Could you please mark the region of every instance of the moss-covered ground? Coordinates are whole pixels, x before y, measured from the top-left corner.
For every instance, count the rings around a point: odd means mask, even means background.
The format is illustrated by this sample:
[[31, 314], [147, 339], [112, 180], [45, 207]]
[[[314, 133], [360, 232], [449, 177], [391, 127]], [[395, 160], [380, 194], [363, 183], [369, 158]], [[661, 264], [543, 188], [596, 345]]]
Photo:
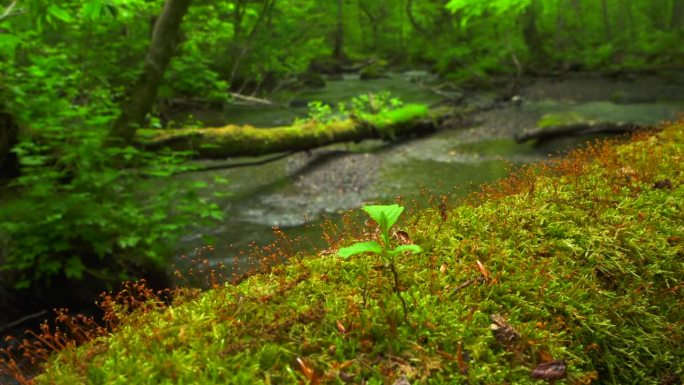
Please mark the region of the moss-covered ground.
[[[67, 348], [52, 358], [35, 384], [292, 384], [296, 383], [415, 384], [530, 384], [542, 382], [529, 376], [538, 363], [565, 359], [568, 375], [557, 384], [680, 384], [684, 371], [684, 121], [622, 143], [598, 144], [549, 163], [528, 168], [458, 204], [436, 198], [433, 207], [411, 208], [397, 226], [394, 241], [420, 244], [423, 253], [397, 257], [398, 276], [408, 312], [404, 313], [389, 270], [369, 254], [344, 260], [335, 254], [336, 248], [379, 236], [373, 223], [360, 221], [330, 237], [330, 248], [312, 256], [288, 252], [288, 261], [235, 284], [222, 285], [195, 296], [180, 297], [172, 306], [145, 306], [122, 317], [114, 332], [76, 348]], [[520, 334], [508, 341], [490, 329], [492, 314], [499, 316]]]

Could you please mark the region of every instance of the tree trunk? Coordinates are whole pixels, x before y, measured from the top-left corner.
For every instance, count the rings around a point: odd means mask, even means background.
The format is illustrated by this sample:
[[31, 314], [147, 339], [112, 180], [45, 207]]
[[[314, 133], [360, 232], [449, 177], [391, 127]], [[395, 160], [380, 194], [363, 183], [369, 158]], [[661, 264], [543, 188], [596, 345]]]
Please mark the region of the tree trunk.
[[381, 17], [374, 15], [371, 9], [367, 6], [368, 4], [363, 0], [358, 0], [359, 7], [362, 12], [368, 19], [371, 28], [372, 40], [372, 44], [370, 47], [371, 50], [375, 50], [379, 44], [379, 36], [378, 25], [380, 21]]
[[674, 31], [682, 30], [684, 27], [684, 0], [674, 0], [672, 11], [671, 29]]
[[13, 178], [19, 175], [19, 163], [16, 154], [11, 151], [18, 142], [19, 128], [11, 115], [0, 108], [0, 180]]
[[344, 9], [344, 0], [337, 0], [337, 17], [336, 30], [334, 35], [334, 39], [333, 56], [338, 60], [344, 60], [345, 56], [344, 51]]
[[247, 7], [247, 0], [237, 0], [235, 4], [234, 12], [233, 17], [233, 26], [234, 32], [233, 37], [233, 41], [237, 41], [240, 38], [242, 30], [242, 24]]
[[410, 135], [431, 132], [437, 128], [439, 119], [427, 118], [428, 110], [423, 106], [407, 106], [401, 111], [396, 111], [392, 123], [383, 122], [382, 118], [375, 118], [368, 120], [351, 119], [326, 123], [311, 122], [290, 126], [271, 128], [255, 128], [251, 126], [230, 126], [214, 128], [168, 130], [140, 130], [136, 139], [136, 145], [152, 150], [167, 148], [183, 151], [194, 151], [198, 158], [209, 159], [218, 159], [239, 156], [257, 156], [281, 152], [303, 151], [335, 143], [358, 141], [375, 138], [388, 139]]
[[425, 32], [424, 28], [419, 24], [415, 17], [413, 13], [413, 0], [407, 0], [406, 7], [406, 13], [408, 17], [410, 23], [414, 29], [418, 32], [422, 34], [426, 33]]
[[602, 11], [602, 15], [604, 26], [606, 42], [609, 42], [612, 38], [612, 33], [608, 7], [607, 0], [601, 0]]
[[565, 18], [565, 10], [563, 6], [564, 0], [558, 0], [556, 7], [557, 8], [556, 21], [556, 25], [554, 41], [555, 47], [557, 51], [563, 51], [563, 36], [565, 32], [566, 23]]
[[529, 50], [532, 52], [533, 56], [539, 57], [543, 57], [543, 43], [537, 25], [537, 21], [539, 13], [539, 8], [540, 4], [538, 0], [532, 0], [522, 16], [523, 18], [523, 34], [524, 40]]
[[188, 10], [191, 0], [167, 0], [154, 28], [152, 37], [145, 60], [143, 72], [131, 90], [128, 98], [121, 104], [122, 113], [109, 134], [108, 140], [109, 144], [127, 144], [132, 140], [139, 126], [143, 122], [146, 115], [151, 111], [159, 86], [162, 82], [165, 70], [170, 62], [180, 38], [179, 34], [182, 19]]
[[634, 16], [632, 0], [622, 0], [622, 5], [624, 14], [623, 17], [625, 19], [622, 24], [626, 24], [625, 31], [623, 31], [623, 35], [628, 37], [630, 41], [635, 41], [636, 37], [634, 22]]

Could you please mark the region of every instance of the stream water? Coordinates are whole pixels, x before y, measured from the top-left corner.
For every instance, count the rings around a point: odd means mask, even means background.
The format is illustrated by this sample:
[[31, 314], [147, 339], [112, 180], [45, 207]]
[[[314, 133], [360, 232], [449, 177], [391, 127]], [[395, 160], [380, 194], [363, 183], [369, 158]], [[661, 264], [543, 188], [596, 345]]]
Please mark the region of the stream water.
[[[390, 202], [398, 195], [411, 195], [424, 187], [433, 192], [462, 196], [478, 188], [481, 184], [506, 176], [511, 167], [545, 159], [549, 156], [577, 145], [586, 139], [563, 139], [537, 146], [516, 143], [511, 139], [515, 133], [527, 128], [534, 128], [539, 118], [548, 113], [576, 112], [589, 119], [653, 124], [666, 119], [674, 119], [678, 112], [684, 111], [684, 101], [651, 100], [647, 103], [615, 103], [604, 100], [577, 100], [562, 98], [548, 99], [538, 90], [527, 90], [530, 97], [520, 105], [487, 110], [475, 114], [467, 127], [441, 131], [429, 136], [388, 144], [378, 140], [368, 140], [358, 144], [337, 144], [305, 153], [297, 153], [283, 159], [261, 165], [189, 174], [180, 177], [189, 180], [211, 182], [217, 176], [229, 179], [231, 183], [218, 187], [231, 196], [216, 200], [223, 209], [226, 219], [216, 227], [199, 231], [183, 239], [181, 252], [189, 255], [206, 244], [203, 235], [210, 235], [215, 239], [213, 251], [204, 250], [204, 256], [214, 261], [232, 262], [237, 252], [249, 249], [251, 243], [266, 244], [274, 240], [272, 228], [279, 227], [292, 236], [302, 235], [313, 241], [320, 238], [319, 224], [323, 215], [336, 219], [344, 210], [355, 209], [368, 202]], [[325, 88], [300, 92], [296, 97], [306, 100], [323, 100], [334, 104], [360, 94], [388, 90], [407, 102], [435, 103], [442, 98], [414, 81], [417, 75], [429, 81], [429, 74], [412, 72], [408, 74], [395, 74], [387, 79], [364, 81], [352, 76], [329, 82]], [[231, 123], [249, 123], [258, 126], [270, 126], [287, 123], [304, 112], [280, 107], [234, 107], [229, 110], [198, 113], [197, 117], [211, 125]], [[487, 100], [488, 95], [478, 95], [474, 100]], [[232, 159], [237, 162], [255, 159]]]

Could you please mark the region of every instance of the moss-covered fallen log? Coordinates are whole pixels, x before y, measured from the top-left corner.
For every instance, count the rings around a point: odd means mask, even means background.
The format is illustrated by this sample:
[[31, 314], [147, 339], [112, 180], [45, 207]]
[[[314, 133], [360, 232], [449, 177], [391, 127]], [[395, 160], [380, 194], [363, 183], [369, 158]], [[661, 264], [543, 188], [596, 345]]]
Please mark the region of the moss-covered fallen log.
[[242, 126], [230, 125], [222, 127], [167, 130], [139, 130], [136, 142], [143, 147], [154, 150], [167, 147], [174, 150], [194, 151], [197, 157], [213, 159], [237, 156], [254, 156], [287, 151], [303, 151], [335, 143], [377, 138], [384, 139], [427, 133], [436, 129], [436, 124], [428, 115], [428, 107], [423, 105], [408, 105], [401, 108], [378, 114], [320, 123], [315, 121], [309, 121], [281, 127], [267, 128], [258, 128], [247, 125]]
[[565, 137], [580, 136], [603, 133], [612, 134], [620, 134], [634, 132], [645, 127], [633, 123], [623, 122], [600, 122], [588, 121], [586, 122], [581, 122], [544, 127], [531, 130], [527, 130], [514, 136], [517, 143], [522, 143], [531, 140], [543, 141], [548, 140]]

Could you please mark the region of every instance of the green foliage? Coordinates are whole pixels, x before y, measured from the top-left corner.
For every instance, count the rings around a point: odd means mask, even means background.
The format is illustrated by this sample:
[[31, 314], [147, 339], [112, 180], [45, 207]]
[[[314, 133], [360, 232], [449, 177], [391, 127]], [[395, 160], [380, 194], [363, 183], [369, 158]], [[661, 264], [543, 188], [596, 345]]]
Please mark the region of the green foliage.
[[[131, 147], [121, 148], [102, 147], [102, 137], [95, 131], [77, 130], [70, 134], [65, 131], [51, 135], [49, 145], [25, 139], [16, 150], [23, 166], [21, 176], [13, 181], [13, 187], [22, 193], [20, 197], [12, 199], [0, 208], [0, 232], [9, 238], [9, 247], [1, 270], [12, 272], [17, 289], [38, 283], [49, 286], [51, 278], [62, 275], [72, 279], [81, 279], [85, 275], [91, 275], [111, 285], [140, 271], [152, 271], [164, 268], [178, 239], [193, 225], [222, 219], [222, 213], [218, 206], [199, 196], [196, 191], [199, 186], [185, 186], [172, 180], [165, 180], [175, 172], [188, 169], [183, 164], [189, 154], [170, 153], [152, 154]], [[59, 151], [59, 159], [54, 158], [54, 151]]]
[[362, 242], [358, 242], [350, 246], [342, 248], [338, 251], [338, 255], [346, 259], [354, 255], [368, 252], [380, 255], [384, 257], [392, 257], [398, 253], [405, 251], [409, 251], [416, 254], [422, 250], [419, 246], [411, 244], [400, 245], [391, 250], [390, 237], [390, 229], [396, 222], [403, 211], [405, 207], [394, 204], [392, 205], [375, 205], [363, 206], [362, 208], [379, 226], [381, 233], [382, 245], [374, 241]]
[[573, 111], [561, 113], [551, 113], [545, 114], [541, 117], [537, 123], [537, 128], [546, 128], [556, 126], [571, 124], [582, 123], [587, 121], [587, 119], [577, 112]]
[[[222, 218], [220, 209], [198, 194], [200, 187], [184, 185], [168, 177], [189, 167], [185, 165], [191, 153], [151, 153], [132, 148], [112, 148], [103, 145], [104, 138], [119, 113], [117, 106], [125, 88], [136, 79], [149, 35], [149, 17], [157, 15], [159, 2], [133, 1], [104, 2], [99, 0], [57, 3], [37, 0], [19, 3], [20, 12], [0, 21], [0, 99], [22, 127], [20, 144], [14, 148], [21, 163], [23, 173], [8, 186], [15, 195], [0, 204], [0, 235], [6, 244], [2, 269], [14, 281], [5, 283], [21, 288], [33, 285], [47, 288], [56, 276], [77, 279], [95, 277], [104, 284], [115, 285], [122, 279], [145, 271], [160, 270], [164, 267], [178, 238], [198, 221], [205, 223]], [[185, 74], [195, 71], [202, 81], [226, 86], [208, 73], [191, 68]], [[206, 92], [212, 85], [186, 92]]]
[[388, 116], [391, 111], [396, 111], [403, 110], [404, 104], [399, 98], [393, 97], [389, 91], [385, 91], [376, 94], [372, 93], [364, 94], [354, 97], [348, 102], [343, 102], [338, 104], [337, 108], [333, 108], [329, 104], [319, 101], [313, 101], [308, 104], [308, 111], [307, 118], [303, 121], [313, 121], [321, 123], [327, 123], [336, 120], [344, 120], [351, 116], [368, 120], [383, 120], [376, 118]]
[[313, 101], [308, 103], [308, 109], [307, 120], [311, 121], [315, 121], [321, 123], [326, 123], [337, 119], [340, 115], [335, 114], [331, 106], [330, 105], [320, 101]]
[[379, 114], [396, 109], [403, 106], [403, 102], [399, 98], [393, 97], [389, 91], [385, 91], [376, 94], [370, 93], [357, 96], [352, 99], [351, 104], [351, 112], [356, 115], [373, 114]]
[[[380, 256], [384, 264], [390, 271], [393, 277], [393, 282], [392, 291], [397, 295], [401, 302], [403, 312], [404, 320], [408, 320], [408, 306], [405, 300], [401, 295], [401, 286], [395, 262], [395, 258], [403, 252], [418, 253], [422, 251], [419, 245], [411, 244], [403, 244], [391, 249], [390, 234], [390, 229], [396, 223], [405, 207], [395, 204], [391, 205], [371, 205], [363, 206], [362, 209], [379, 225], [381, 244], [375, 241], [357, 242], [350, 246], [338, 249], [338, 255], [345, 259], [357, 254], [370, 253]], [[369, 283], [368, 265], [363, 264], [359, 264], [360, 274], [364, 276], [364, 286], [360, 289], [366, 294]], [[395, 318], [391, 309], [385, 308], [389, 320]], [[364, 304], [368, 301], [364, 294]]]

